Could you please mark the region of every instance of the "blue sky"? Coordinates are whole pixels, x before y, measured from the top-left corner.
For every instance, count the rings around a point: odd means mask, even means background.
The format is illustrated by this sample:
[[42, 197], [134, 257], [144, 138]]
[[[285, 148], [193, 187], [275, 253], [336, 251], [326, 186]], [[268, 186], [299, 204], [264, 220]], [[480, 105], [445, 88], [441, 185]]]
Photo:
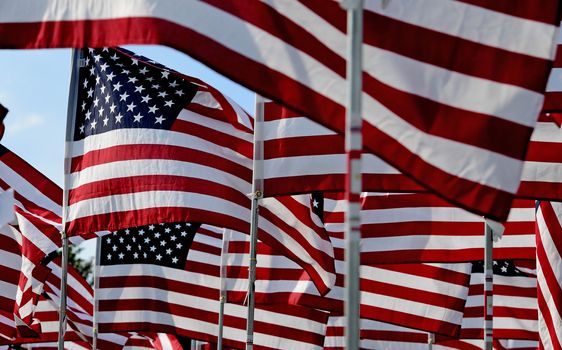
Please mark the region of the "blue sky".
[[[27, 161], [62, 187], [63, 171], [64, 141], [70, 74], [71, 49], [52, 49], [50, 50], [0, 50], [0, 102], [10, 110], [5, 122], [6, 130], [1, 143]], [[202, 79], [233, 99], [253, 115], [254, 94], [250, 91], [224, 77], [182, 53], [170, 48], [159, 46], [125, 46], [130, 50], [148, 57], [180, 72]], [[93, 251], [90, 241], [85, 256], [91, 255]]]

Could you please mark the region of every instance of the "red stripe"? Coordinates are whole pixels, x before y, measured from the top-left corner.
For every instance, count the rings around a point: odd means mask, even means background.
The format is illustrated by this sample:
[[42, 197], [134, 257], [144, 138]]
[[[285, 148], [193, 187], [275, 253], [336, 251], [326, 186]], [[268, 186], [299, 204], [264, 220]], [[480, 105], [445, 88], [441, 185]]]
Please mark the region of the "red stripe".
[[82, 156], [72, 158], [71, 173], [76, 173], [93, 166], [111, 163], [120, 161], [141, 160], [172, 160], [180, 162], [191, 163], [214, 168], [236, 176], [251, 184], [251, 170], [229, 159], [198, 150], [175, 146], [135, 144], [136, 145], [126, 145], [116, 146], [98, 150], [93, 150]]
[[398, 272], [408, 274], [419, 277], [423, 277], [439, 281], [455, 284], [462, 286], [468, 286], [470, 278], [470, 274], [441, 267], [423, 264], [417, 264], [413, 266], [409, 264], [390, 264], [388, 265], [380, 265], [374, 267], [394, 272]]
[[558, 112], [562, 111], [562, 92], [556, 91], [547, 91], [545, 94], [545, 98], [542, 110], [543, 113], [548, 112]]
[[[143, 192], [158, 191], [168, 191], [192, 193], [198, 193], [225, 199], [241, 206], [249, 208], [250, 202], [241, 192], [226, 185], [220, 184], [214, 181], [183, 176], [165, 175], [161, 175], [132, 176], [123, 178], [116, 178], [88, 183], [69, 191], [69, 205], [78, 203], [84, 200], [115, 196], [123, 194], [134, 194]], [[174, 221], [185, 221], [181, 218]], [[105, 230], [101, 226], [99, 230]]]
[[562, 199], [562, 182], [554, 182], [532, 181], [522, 181], [517, 192], [518, 197], [535, 199], [548, 200], [552, 200], [554, 201]]

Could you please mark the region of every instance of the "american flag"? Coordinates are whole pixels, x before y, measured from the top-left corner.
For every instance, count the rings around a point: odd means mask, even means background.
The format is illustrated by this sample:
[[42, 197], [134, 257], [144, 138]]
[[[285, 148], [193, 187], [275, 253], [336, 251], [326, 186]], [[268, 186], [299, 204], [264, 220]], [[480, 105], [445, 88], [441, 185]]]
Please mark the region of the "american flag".
[[[430, 7], [418, 2], [405, 6], [401, 1], [385, 2], [370, 0], [365, 2], [364, 65], [363, 115], [365, 120], [365, 147], [438, 194], [473, 211], [499, 219], [507, 219], [511, 200], [519, 185], [525, 150], [540, 109], [556, 42], [558, 1], [550, 0], [530, 5], [526, 3], [499, 5], [494, 2], [446, 1]], [[0, 47], [19, 48], [112, 45], [123, 43], [163, 43], [179, 49], [266, 97], [276, 100], [339, 132], [343, 132], [346, 95], [346, 14], [338, 2], [290, 1], [274, 0], [266, 2], [182, 1], [161, 3], [155, 0], [133, 2], [108, 0], [82, 1], [64, 11], [57, 11], [61, 6], [60, 0], [48, 0], [41, 6], [4, 3], [1, 8]]]
[[[362, 265], [360, 270], [361, 286], [361, 318], [377, 320], [452, 336], [459, 335], [464, 306], [468, 292], [471, 264], [466, 262], [457, 264], [404, 264]], [[275, 304], [297, 304], [326, 310], [338, 314], [343, 313], [343, 242], [335, 240], [335, 245], [337, 278], [335, 287], [325, 296], [320, 296], [308, 277], [300, 267], [262, 243], [258, 245], [256, 292], [256, 303]], [[245, 234], [229, 231], [227, 278], [228, 276], [227, 299], [231, 302], [244, 303], [247, 288], [249, 243]]]
[[20, 248], [21, 259], [20, 276], [14, 309], [16, 316], [27, 324], [31, 324], [31, 316], [33, 311], [35, 296], [40, 294], [42, 279], [47, 276], [45, 269], [40, 265], [40, 261], [46, 256], [60, 247], [61, 241], [60, 237], [62, 206], [62, 190], [55, 184], [25, 161], [5, 147], [0, 145], [0, 188], [7, 190], [11, 188], [14, 192], [16, 223], [12, 228], [4, 228], [13, 231], [11, 235], [16, 235]]
[[[68, 234], [74, 235], [165, 222], [192, 220], [248, 232], [250, 228], [250, 200], [247, 196], [251, 191], [253, 135], [241, 129], [243, 124], [251, 127], [251, 119], [236, 105], [211, 87], [196, 79], [181, 75], [122, 49], [89, 49], [85, 54], [84, 67], [80, 68], [78, 104], [74, 141], [70, 142], [71, 156], [71, 171], [66, 175], [69, 182]], [[311, 217], [308, 196], [270, 198], [263, 200], [258, 232], [263, 240], [300, 263], [313, 277], [320, 289], [327, 291], [333, 283], [333, 257], [329, 240], [323, 231], [322, 223]]]
[[[362, 262], [372, 264], [418, 262], [464, 262], [482, 259], [484, 252], [484, 220], [479, 216], [454, 206], [431, 193], [391, 194], [382, 193], [363, 193], [361, 214], [362, 230]], [[534, 231], [534, 200], [515, 200], [509, 217], [505, 225], [505, 231], [502, 238], [494, 244], [494, 258], [499, 259], [515, 258], [522, 259], [534, 259], [535, 252]], [[346, 204], [342, 195], [326, 195], [325, 204], [325, 225], [332, 238], [332, 242], [343, 240], [343, 217]]]
[[[343, 136], [310, 119], [268, 100], [264, 105], [264, 121], [263, 125], [264, 151], [264, 195], [271, 196], [286, 193], [299, 193], [315, 191], [343, 191], [346, 172], [346, 156]], [[372, 153], [365, 152], [362, 156], [362, 174], [363, 190], [384, 192], [419, 191], [424, 189]]]
[[[99, 301], [99, 330], [126, 331], [130, 330], [159, 331], [216, 343], [219, 304], [221, 251], [223, 230], [203, 224], [197, 231], [197, 225], [185, 223], [168, 223], [163, 225], [155, 225], [152, 231], [149, 226], [129, 229], [129, 236], [123, 231], [103, 237], [102, 244], [99, 289], [95, 290]], [[256, 348], [321, 349], [324, 339], [327, 314], [310, 308], [290, 305], [268, 306], [256, 306], [254, 343]], [[245, 340], [246, 318], [246, 306], [226, 303], [225, 311], [224, 345], [237, 348], [243, 347]], [[187, 254], [187, 259], [179, 260], [180, 251]], [[192, 236], [193, 240], [187, 252], [188, 239]], [[134, 263], [140, 258], [147, 259], [144, 263]], [[179, 240], [185, 231], [184, 241]]]
[[[537, 325], [537, 284], [535, 268], [510, 260], [495, 260], [493, 264], [494, 275], [493, 280], [493, 336], [497, 339], [515, 339], [538, 340]], [[484, 335], [483, 327], [484, 323], [484, 272], [483, 261], [474, 262], [470, 283], [469, 292], [466, 304], [462, 323], [461, 338], [472, 339], [483, 339]]]
[[552, 202], [542, 201], [537, 209], [537, 260], [537, 264], [538, 324], [539, 340], [543, 349], [562, 349], [562, 343], [562, 224], [562, 203], [558, 202]]

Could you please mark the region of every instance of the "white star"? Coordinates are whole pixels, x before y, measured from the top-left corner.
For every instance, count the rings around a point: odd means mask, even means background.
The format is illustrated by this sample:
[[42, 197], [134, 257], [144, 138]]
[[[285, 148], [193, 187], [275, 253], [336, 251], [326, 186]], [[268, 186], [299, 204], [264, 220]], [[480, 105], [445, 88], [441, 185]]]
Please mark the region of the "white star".
[[125, 229], [125, 231], [124, 231], [126, 235], [129, 235], [130, 234], [130, 230], [129, 229]]
[[112, 250], [115, 251], [117, 250], [117, 246], [115, 245], [113, 245]]
[[178, 238], [174, 235], [170, 237], [171, 241], [174, 241]]
[[85, 65], [88, 66], [89, 66], [90, 60], [90, 59], [88, 56], [85, 60]]
[[138, 107], [133, 103], [135, 102], [131, 102], [128, 106], [127, 104], [127, 111], [130, 112], [128, 111], [132, 112], [134, 109], [134, 108]]
[[86, 78], [83, 82], [83, 86], [84, 90], [86, 87], [87, 89], [88, 81]]
[[84, 101], [81, 106], [82, 111], [84, 111], [86, 106], [86, 102]]
[[174, 257], [172, 259], [172, 263], [176, 264], [178, 262], [178, 258]]
[[112, 60], [117, 60], [119, 58], [114, 52], [114, 55], [110, 57]]
[[110, 97], [112, 97], [108, 94], [106, 95], [105, 95], [104, 99], [106, 104], [109, 103]]
[[187, 234], [187, 232], [183, 231], [181, 233], [182, 238], [183, 236], [184, 238]]
[[507, 267], [503, 266], [502, 268], [501, 266], [501, 271], [504, 273], [508, 272], [507, 271]]
[[110, 108], [110, 112], [113, 113], [114, 113], [116, 107], [117, 107], [113, 102], [110, 107], [108, 108]]
[[99, 84], [101, 80], [101, 77], [100, 76], [96, 76], [96, 80], [95, 78], [96, 82], [96, 84]]
[[181, 90], [176, 90], [175, 93], [176, 95], [180, 96], [180, 97], [184, 95], [184, 92]]
[[149, 113], [154, 113], [154, 115], [159, 108], [155, 105], [151, 107], [149, 107]]
[[99, 116], [102, 117], [104, 112], [104, 108], [102, 107], [100, 107], [98, 111]]
[[179, 84], [174, 80], [173, 82], [169, 84], [169, 86], [174, 88], [178, 86]]
[[149, 70], [145, 67], [143, 67], [143, 68], [139, 70], [139, 73], [143, 74], [143, 75], [147, 73], [148, 71]]
[[168, 71], [163, 71], [161, 72], [162, 74], [162, 78], [166, 78], [167, 79], [169, 74], [171, 73]]
[[122, 69], [124, 70], [120, 73], [126, 74], [126, 75], [130, 74], [130, 71], [125, 69]]
[[127, 251], [130, 251], [131, 250], [131, 246], [128, 244], [126, 247]]
[[82, 124], [79, 129], [80, 129], [80, 133], [83, 134], [84, 134], [85, 130], [84, 131], [85, 126]]
[[160, 261], [162, 257], [159, 253], [157, 256], [156, 254], [156, 258], [159, 262]]
[[177, 243], [179, 244], [176, 244], [176, 248], [179, 249], [181, 249], [183, 245], [181, 243]]
[[127, 92], [125, 90], [125, 93], [121, 94], [120, 95], [120, 101], [126, 101], [126, 100], [129, 96]]
[[493, 261], [493, 265], [498, 265], [498, 262], [497, 261]]
[[146, 258], [147, 258], [147, 253], [143, 253], [143, 257]]
[[134, 117], [134, 122], [140, 122], [143, 117], [140, 113], [140, 112], [138, 113], [132, 117]]
[[122, 86], [123, 85], [119, 83], [121, 82], [117, 82], [113, 87], [114, 92], [115, 91], [119, 91]]
[[100, 65], [100, 68], [102, 72], [103, 72], [107, 71], [105, 70], [110, 66], [104, 62], [104, 63]]
[[167, 242], [165, 240], [161, 240], [163, 241], [160, 241], [160, 245], [163, 246], [165, 246]]
[[94, 99], [93, 103], [95, 107], [97, 107], [99, 103], [99, 98], [96, 97], [96, 99]]
[[152, 98], [148, 95], [142, 97], [142, 101], [140, 102], [148, 103], [148, 101]]
[[112, 81], [112, 80], [115, 76], [116, 75], [112, 72], [110, 72], [110, 73], [106, 75], [106, 77], [108, 81]]
[[138, 86], [135, 88], [135, 92], [142, 93], [143, 89], [144, 90], [146, 89], [141, 85], [142, 86]]
[[138, 259], [138, 254], [136, 251], [134, 254], [133, 252], [133, 257], [136, 259]]
[[107, 254], [107, 260], [111, 260], [111, 256], [112, 258], [111, 254]]
[[159, 238], [160, 237], [160, 233], [157, 232], [155, 235], [155, 238]]
[[106, 116], [103, 120], [104, 127], [105, 126], [109, 125], [108, 124], [109, 118]]
[[176, 229], [180, 229], [181, 227], [181, 225], [180, 224], [176, 224], [175, 227]]
[[150, 249], [151, 253], [152, 252], [156, 250], [156, 247], [155, 246], [151, 246]]
[[142, 229], [141, 228], [138, 232], [140, 236], [144, 235], [145, 231]]
[[88, 97], [92, 97], [93, 95], [94, 91], [91, 87], [87, 92]]
[[166, 254], [171, 255], [172, 249], [168, 248], [166, 251]]
[[120, 112], [119, 115], [118, 113], [115, 117], [116, 121], [116, 123], [120, 123], [122, 118], [123, 118], [123, 114], [122, 116]]
[[130, 64], [134, 65], [138, 65], [138, 59], [132, 58], [131, 61], [132, 59], [132, 63]]
[[119, 240], [120, 243], [123, 243], [124, 242], [124, 238], [122, 237], [120, 237]]
[[160, 87], [160, 85], [158, 84], [153, 84], [151, 87], [154, 89], [158, 90]]
[[85, 119], [88, 120], [91, 118], [91, 111], [87, 111], [85, 114]]
[[160, 92], [158, 94], [159, 97], [165, 98], [168, 94], [164, 91]]
[[147, 77], [146, 80], [150, 82], [151, 82], [155, 79], [152, 77]]
[[104, 94], [105, 92], [106, 86], [104, 85], [103, 84], [100, 88], [101, 93]]
[[175, 103], [171, 102], [173, 101], [171, 100], [167, 101], [163, 104], [168, 107], [173, 107], [171, 106]]
[[91, 129], [95, 129], [97, 123], [98, 122], [94, 120], [94, 121], [91, 122], [90, 127]]
[[149, 230], [154, 230], [155, 226], [153, 225], [149, 225], [148, 229], [149, 227]]
[[95, 61], [95, 62], [99, 62], [100, 58], [101, 60], [101, 55], [97, 54], [99, 55], [95, 55], [93, 56]]
[[150, 241], [150, 237], [149, 239], [148, 237], [144, 239], [144, 241], [147, 245]]
[[165, 228], [165, 233], [167, 233], [171, 232], [171, 229], [169, 228]]
[[123, 253], [119, 253], [119, 259], [123, 259], [124, 258], [124, 254]]
[[135, 77], [130, 77], [128, 80], [130, 83], [134, 84], [139, 80]]
[[319, 202], [314, 199], [312, 205], [313, 203], [313, 207], [318, 208], [318, 206]]
[[90, 68], [90, 75], [95, 75], [95, 67], [91, 67], [93, 68]]
[[132, 237], [132, 242], [136, 242], [136, 237]]
[[162, 124], [162, 122], [166, 119], [161, 115], [160, 117], [156, 117], [155, 125], [156, 124]]
[[111, 243], [111, 239], [109, 236], [106, 240], [107, 244], [110, 244]]

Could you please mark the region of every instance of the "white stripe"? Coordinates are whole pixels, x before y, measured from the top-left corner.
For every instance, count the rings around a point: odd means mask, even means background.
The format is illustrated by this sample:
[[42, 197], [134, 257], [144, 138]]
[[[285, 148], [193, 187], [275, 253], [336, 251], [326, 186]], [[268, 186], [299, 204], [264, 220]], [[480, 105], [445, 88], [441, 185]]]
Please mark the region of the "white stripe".
[[[69, 206], [69, 214], [68, 221], [70, 222], [77, 219], [93, 215], [97, 215], [146, 209], [168, 207], [187, 208], [198, 209], [221, 213], [227, 215], [247, 221], [249, 220], [250, 210], [234, 203], [218, 197], [195, 193], [171, 191], [151, 191], [149, 192], [136, 192], [131, 194], [113, 195], [83, 200]], [[119, 204], [118, 211], [115, 207], [115, 202]]]
[[560, 127], [558, 127], [556, 123], [552, 122], [538, 122], [533, 132], [531, 137], [531, 141], [542, 142], [562, 143], [562, 133]]
[[86, 168], [78, 172], [66, 175], [71, 190], [79, 188], [81, 186], [99, 181], [101, 181], [138, 176], [155, 176], [162, 175], [175, 176], [189, 178], [194, 178], [212, 181], [230, 187], [243, 193], [248, 193], [251, 188], [251, 184], [233, 174], [225, 172], [212, 166], [207, 166], [192, 162], [171, 160], [167, 159], [130, 159], [121, 161], [100, 164]]
[[229, 123], [214, 119], [186, 109], [183, 109], [178, 115], [177, 119], [191, 122], [220, 132], [229, 136], [235, 137], [248, 142], [251, 143], [253, 142], [253, 135], [249, 133], [240, 131], [236, 129]]
[[556, 26], [509, 15], [464, 3], [447, 0], [434, 0], [422, 3], [416, 0], [396, 1], [391, 1], [383, 5], [379, 0], [366, 0], [364, 9], [405, 22], [486, 45], [545, 59], [552, 59], [554, 55], [550, 42], [554, 40], [556, 33]]
[[232, 160], [251, 170], [251, 160], [230, 149], [198, 137], [179, 132], [157, 129], [116, 129], [101, 134], [93, 135], [81, 140], [72, 142], [71, 153], [72, 158], [84, 155], [84, 153], [93, 150], [101, 150], [107, 148], [124, 145], [161, 145], [176, 146], [185, 148], [198, 150], [227, 159]]
[[361, 210], [361, 224], [389, 223], [410, 222], [418, 221], [431, 222], [446, 222], [450, 223], [473, 222], [482, 222], [482, 233], [484, 229], [484, 225], [482, 217], [461, 209], [453, 207], [414, 207], [410, 208], [397, 208], [385, 209]]
[[525, 161], [522, 174], [520, 180], [530, 182], [537, 181], [551, 183], [560, 183], [562, 178], [562, 164], [560, 163], [537, 161]]
[[546, 89], [547, 92], [553, 92], [562, 91], [562, 69], [560, 68], [553, 68], [550, 73]]
[[337, 135], [337, 133], [306, 117], [293, 117], [289, 118], [278, 119], [269, 121], [264, 121], [263, 126], [263, 140], [265, 141], [289, 138], [294, 137], [326, 136], [333, 135]]
[[48, 237], [29, 221], [25, 217], [18, 213], [15, 214], [17, 218], [20, 232], [30, 241], [34, 243], [40, 250], [46, 254], [48, 254], [58, 249], [58, 246]]

